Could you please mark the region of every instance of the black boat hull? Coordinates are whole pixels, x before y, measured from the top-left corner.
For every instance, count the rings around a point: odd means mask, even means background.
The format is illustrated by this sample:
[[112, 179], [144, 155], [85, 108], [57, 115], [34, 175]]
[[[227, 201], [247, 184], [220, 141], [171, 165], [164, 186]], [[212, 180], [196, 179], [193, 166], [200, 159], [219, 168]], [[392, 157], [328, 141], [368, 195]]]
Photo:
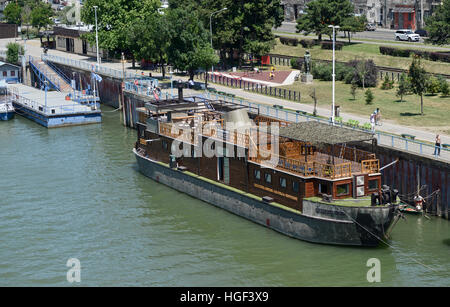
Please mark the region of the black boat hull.
[[[260, 197], [253, 196], [197, 176], [191, 173], [172, 169], [167, 165], [150, 159], [140, 154], [134, 149], [140, 172], [151, 179], [237, 215], [291, 237], [309, 242], [327, 244], [357, 246], [378, 246], [394, 220], [396, 207], [361, 208], [357, 207], [351, 208], [332, 206], [309, 202], [308, 206], [312, 209], [307, 214], [276, 204], [272, 204], [262, 201]], [[326, 209], [318, 209], [314, 206], [326, 206]]]

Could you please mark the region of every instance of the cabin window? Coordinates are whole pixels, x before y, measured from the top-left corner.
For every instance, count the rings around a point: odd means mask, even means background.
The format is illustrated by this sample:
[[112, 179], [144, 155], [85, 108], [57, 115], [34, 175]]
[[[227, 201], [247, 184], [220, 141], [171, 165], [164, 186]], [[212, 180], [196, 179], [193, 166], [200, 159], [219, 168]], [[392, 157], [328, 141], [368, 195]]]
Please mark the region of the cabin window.
[[10, 73], [12, 78], [13, 77], [15, 76], [15, 71], [11, 71]]
[[261, 171], [259, 170], [255, 170], [254, 172], [254, 176], [256, 180], [260, 180], [261, 178]]
[[369, 180], [368, 183], [368, 189], [371, 190], [378, 190], [378, 179], [374, 179], [376, 180]]
[[298, 193], [299, 191], [299, 183], [295, 181], [292, 183], [292, 188], [295, 193]]
[[3, 76], [6, 77], [7, 75], [7, 71], [3, 71]]
[[323, 194], [327, 194], [329, 193], [328, 190], [328, 186], [327, 184], [319, 183], [319, 193]]
[[337, 186], [337, 196], [341, 196], [348, 195], [350, 192], [350, 185], [348, 184], [342, 184]]
[[267, 173], [265, 173], [265, 182], [269, 184], [273, 183], [272, 182], [272, 178], [271, 174]]
[[286, 178], [280, 177], [280, 187], [284, 189], [287, 187], [287, 182]]

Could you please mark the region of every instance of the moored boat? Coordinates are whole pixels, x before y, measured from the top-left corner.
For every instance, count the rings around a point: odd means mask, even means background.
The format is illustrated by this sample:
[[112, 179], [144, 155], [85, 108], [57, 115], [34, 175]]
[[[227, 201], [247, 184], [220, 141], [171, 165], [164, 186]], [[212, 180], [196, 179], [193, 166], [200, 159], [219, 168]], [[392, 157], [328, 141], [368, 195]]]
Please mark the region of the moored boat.
[[9, 95], [8, 95], [6, 82], [2, 81], [4, 82], [0, 82], [0, 121], [5, 121], [13, 119], [15, 114], [15, 110], [12, 103], [9, 98]]
[[374, 154], [357, 149], [357, 143], [371, 141], [373, 135], [319, 123], [293, 123], [259, 115], [258, 110], [251, 110], [230, 102], [208, 100], [197, 97], [146, 103], [145, 108], [139, 109], [138, 140], [133, 150], [141, 173], [158, 182], [264, 226], [294, 238], [316, 243], [359, 246], [376, 246], [385, 239], [397, 215], [396, 193], [392, 190], [382, 189], [379, 163]]

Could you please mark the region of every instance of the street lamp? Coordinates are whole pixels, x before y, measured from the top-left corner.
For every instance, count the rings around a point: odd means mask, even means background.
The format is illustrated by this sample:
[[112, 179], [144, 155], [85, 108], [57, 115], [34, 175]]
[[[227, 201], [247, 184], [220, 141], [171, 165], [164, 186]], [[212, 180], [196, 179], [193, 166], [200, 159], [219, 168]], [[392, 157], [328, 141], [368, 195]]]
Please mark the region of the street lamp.
[[[210, 33], [211, 39], [210, 37], [211, 41], [211, 47], [214, 51], [213, 45], [213, 41], [212, 36], [213, 38], [212, 29], [212, 16], [219, 13], [223, 11], [226, 11], [227, 9], [226, 7], [214, 12], [210, 14]], [[212, 65], [212, 72], [214, 71], [214, 67]]]
[[95, 11], [95, 19], [96, 35], [96, 41], [97, 57], [97, 64], [99, 67], [100, 63], [99, 54], [98, 37], [98, 33], [97, 16], [97, 10], [98, 6], [93, 6], [93, 7]]
[[340, 26], [329, 25], [328, 27], [333, 29], [333, 63], [332, 82], [332, 123], [334, 126], [335, 122], [335, 75], [335, 40], [336, 42], [335, 30], [340, 28]]

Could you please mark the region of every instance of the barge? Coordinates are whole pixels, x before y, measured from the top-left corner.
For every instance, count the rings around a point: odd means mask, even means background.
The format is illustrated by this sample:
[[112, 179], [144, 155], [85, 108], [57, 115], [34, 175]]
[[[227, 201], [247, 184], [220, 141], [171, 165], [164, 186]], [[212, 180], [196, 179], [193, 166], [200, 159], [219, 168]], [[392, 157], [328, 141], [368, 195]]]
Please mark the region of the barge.
[[395, 219], [399, 217], [395, 190], [382, 188], [379, 162], [374, 154], [357, 148], [358, 142], [370, 142], [373, 138], [372, 134], [315, 122], [293, 123], [259, 115], [257, 111], [228, 102], [197, 97], [184, 98], [181, 91], [178, 99], [149, 102], [142, 108], [138, 109], [137, 141], [133, 149], [140, 172], [155, 181], [293, 238], [315, 243], [357, 246], [376, 246], [387, 237]]

